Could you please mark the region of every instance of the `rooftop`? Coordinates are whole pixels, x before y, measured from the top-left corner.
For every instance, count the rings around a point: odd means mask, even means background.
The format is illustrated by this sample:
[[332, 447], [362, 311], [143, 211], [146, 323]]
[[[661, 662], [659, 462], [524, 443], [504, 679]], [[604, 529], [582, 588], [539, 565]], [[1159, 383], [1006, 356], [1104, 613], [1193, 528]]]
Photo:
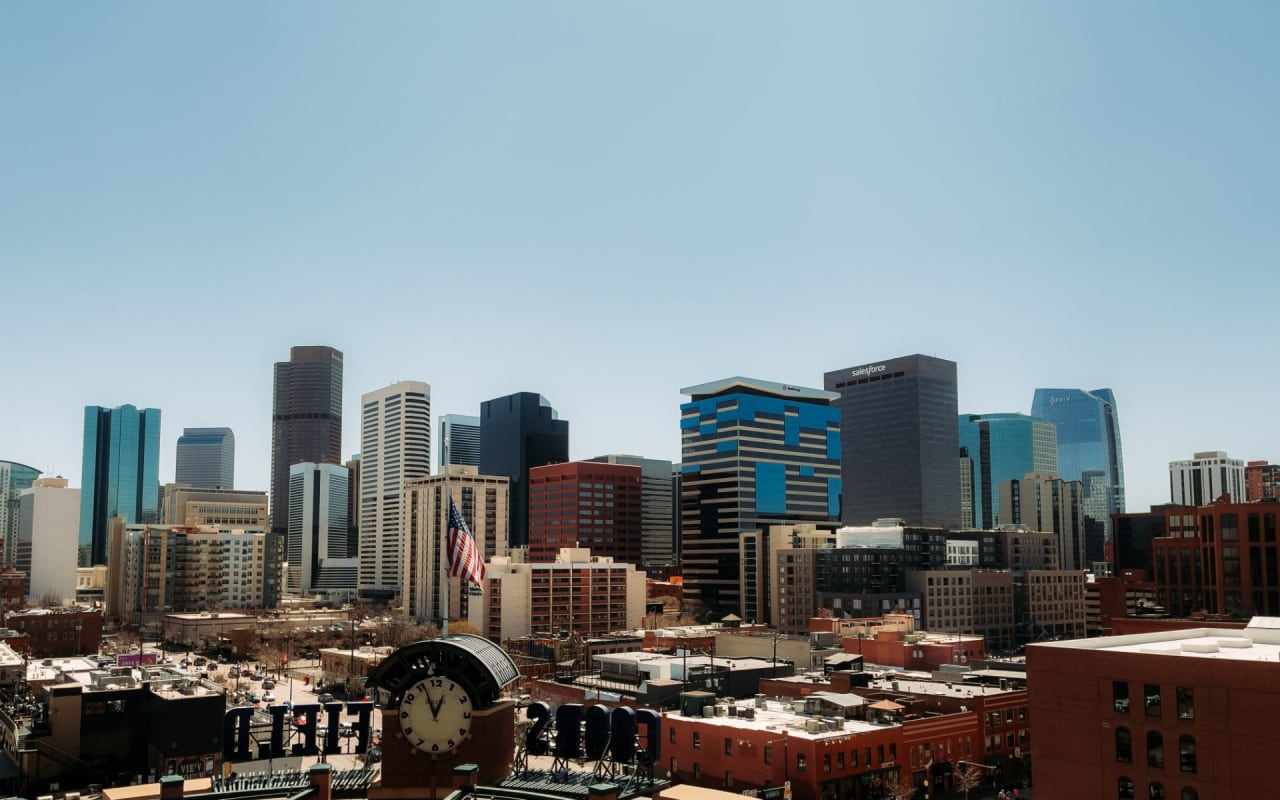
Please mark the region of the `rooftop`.
[[1255, 617], [1244, 630], [1217, 628], [1196, 628], [1055, 642], [1031, 645], [1028, 649], [1055, 648], [1084, 649], [1118, 653], [1142, 653], [1239, 662], [1280, 662], [1280, 618], [1268, 617]]

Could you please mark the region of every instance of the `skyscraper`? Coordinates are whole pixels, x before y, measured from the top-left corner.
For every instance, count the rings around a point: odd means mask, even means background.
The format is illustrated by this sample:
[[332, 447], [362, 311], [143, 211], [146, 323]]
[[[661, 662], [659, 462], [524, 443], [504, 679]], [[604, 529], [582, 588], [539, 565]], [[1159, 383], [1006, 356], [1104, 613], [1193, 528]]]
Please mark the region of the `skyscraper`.
[[483, 402], [480, 417], [480, 458], [479, 473], [486, 476], [506, 476], [510, 481], [510, 547], [528, 544], [528, 468], [568, 461], [569, 443], [569, 422], [558, 418], [558, 414], [545, 398], [535, 393], [521, 392]]
[[1110, 389], [1100, 389], [1089, 392], [1078, 389], [1036, 388], [1030, 415], [1053, 423], [1057, 427], [1058, 475], [1066, 481], [1080, 480], [1084, 483], [1086, 513], [1101, 533], [1104, 540], [1110, 540], [1111, 523], [1110, 515], [1125, 512], [1122, 448], [1115, 399]]
[[669, 461], [631, 455], [611, 454], [589, 459], [598, 462], [638, 466], [642, 468], [642, 558], [645, 567], [670, 567], [676, 563], [678, 554], [673, 539], [673, 531], [678, 525], [678, 518], [673, 505], [673, 464]]
[[175, 482], [200, 489], [234, 490], [235, 440], [232, 429], [224, 427], [209, 428], [186, 428], [176, 444], [176, 459]]
[[271, 479], [271, 530], [284, 533], [288, 526], [288, 491], [291, 465], [307, 462], [341, 464], [343, 354], [334, 348], [323, 346], [297, 346], [290, 349], [290, 361], [275, 363], [274, 379]]
[[[27, 595], [37, 598], [49, 594], [63, 601], [73, 601], [76, 593], [77, 569], [69, 557], [71, 550], [77, 546], [82, 490], [68, 488], [68, 480], [59, 477], [37, 479], [19, 494], [20, 523], [14, 546], [14, 565], [27, 575]], [[107, 563], [104, 558], [95, 564]]]
[[879, 518], [901, 518], [909, 525], [956, 527], [960, 524], [961, 500], [956, 363], [919, 354], [827, 372], [824, 378], [824, 387], [841, 395], [836, 403], [841, 412], [842, 472], [844, 491], [841, 518], [846, 524], [867, 524]]
[[480, 462], [480, 418], [475, 416], [449, 414], [439, 417], [440, 431], [438, 464], [442, 466], [446, 464], [478, 467]]
[[1082, 483], [1078, 481], [1064, 481], [1052, 474], [1029, 472], [1024, 477], [1002, 480], [999, 486], [999, 525], [1021, 525], [1038, 532], [1051, 532], [1057, 537], [1060, 568], [1067, 570], [1085, 570], [1089, 568], [1087, 544], [1087, 532]]
[[619, 563], [639, 564], [642, 559], [642, 469], [637, 465], [610, 464], [593, 461], [573, 461], [564, 463], [531, 468], [529, 472], [529, 562], [552, 563], [562, 548], [587, 547], [596, 555], [609, 556]]
[[156, 523], [159, 517], [159, 457], [161, 414], [159, 409], [138, 409], [130, 404], [113, 409], [91, 406], [85, 408], [84, 437], [78, 563], [82, 568], [106, 563], [109, 519], [118, 516], [123, 517], [127, 523]]
[[1225, 451], [1196, 452], [1192, 459], [1169, 462], [1171, 502], [1176, 505], [1199, 507], [1212, 503], [1228, 494], [1232, 502], [1245, 501], [1245, 465], [1242, 459], [1229, 458]]
[[[681, 405], [682, 478], [680, 498], [685, 598], [700, 602], [707, 613], [746, 612], [742, 588], [743, 569], [764, 569], [755, 585], [769, 585], [769, 564], [760, 565], [769, 549], [768, 543], [760, 543], [759, 552], [746, 553], [741, 550], [743, 534], [766, 531], [770, 526], [808, 522], [833, 524], [838, 515], [841, 480], [840, 411], [832, 405], [839, 397], [833, 392], [741, 377], [733, 377], [680, 390], [691, 399]], [[769, 607], [767, 599], [751, 607]]]
[[16, 462], [0, 461], [0, 542], [3, 546], [3, 552], [0, 556], [5, 563], [13, 564], [15, 541], [19, 522], [19, 494], [30, 486], [42, 474], [39, 470]]
[[348, 471], [346, 467], [334, 464], [301, 463], [290, 467], [289, 498], [289, 522], [286, 544], [287, 564], [287, 591], [293, 594], [316, 592], [340, 593], [356, 588], [358, 561], [346, 557], [348, 528], [347, 513]]
[[361, 401], [360, 507], [358, 546], [360, 566], [359, 591], [362, 597], [389, 599], [401, 593], [404, 555], [402, 516], [402, 498], [405, 481], [430, 475], [430, 387], [425, 382], [403, 381], [363, 395]]
[[972, 461], [971, 497], [974, 519], [961, 521], [966, 525], [981, 528], [991, 528], [998, 524], [1014, 522], [998, 517], [1001, 507], [1001, 484], [1011, 480], [1018, 480], [1028, 473], [1053, 474], [1057, 473], [1056, 430], [1054, 424], [1017, 413], [1000, 413], [981, 415], [962, 415], [958, 420], [961, 456]]

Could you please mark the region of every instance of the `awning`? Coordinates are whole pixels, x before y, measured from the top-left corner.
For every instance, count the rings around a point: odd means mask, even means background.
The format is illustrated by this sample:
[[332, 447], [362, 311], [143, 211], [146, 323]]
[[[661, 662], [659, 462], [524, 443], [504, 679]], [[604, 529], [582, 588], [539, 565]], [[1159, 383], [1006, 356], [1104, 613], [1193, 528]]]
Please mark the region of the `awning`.
[[931, 766], [931, 772], [935, 775], [939, 775], [948, 774], [953, 772], [953, 765], [949, 762], [942, 761], [940, 762], [933, 762]]
[[905, 706], [896, 703], [888, 700], [882, 700], [870, 705], [869, 708], [877, 710], [896, 711], [904, 710]]
[[987, 758], [984, 763], [989, 766], [998, 766], [1002, 765], [1009, 760], [1009, 755], [997, 754], [999, 755], [994, 755]]

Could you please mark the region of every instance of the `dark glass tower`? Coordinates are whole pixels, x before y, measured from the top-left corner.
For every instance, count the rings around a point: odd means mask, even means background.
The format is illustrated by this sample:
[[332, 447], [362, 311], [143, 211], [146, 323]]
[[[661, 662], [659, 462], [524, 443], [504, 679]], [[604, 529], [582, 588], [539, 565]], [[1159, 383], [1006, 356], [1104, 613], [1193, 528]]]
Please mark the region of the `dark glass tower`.
[[274, 369], [274, 387], [271, 476], [271, 525], [274, 532], [286, 533], [288, 528], [289, 471], [292, 464], [307, 463], [341, 464], [343, 354], [334, 348], [323, 346], [299, 346], [291, 348], [289, 361], [276, 363]]
[[440, 431], [439, 466], [459, 465], [480, 466], [480, 419], [474, 416], [450, 414], [439, 417]]
[[838, 518], [841, 455], [840, 412], [833, 405], [838, 395], [821, 390], [739, 377], [681, 389], [691, 400], [681, 405], [681, 460], [680, 509], [682, 528], [682, 560], [685, 598], [701, 602], [704, 610], [718, 614], [752, 612], [744, 607], [742, 533], [767, 530], [768, 526], [803, 523], [830, 524]]
[[509, 546], [516, 547], [528, 544], [528, 469], [533, 467], [569, 461], [569, 422], [558, 419], [557, 413], [540, 394], [521, 392], [481, 403], [480, 425], [479, 473], [488, 476], [507, 476], [510, 481]]
[[154, 523], [159, 521], [159, 460], [161, 413], [159, 409], [138, 409], [130, 404], [113, 409], [91, 406], [85, 408], [78, 566], [85, 567], [106, 564], [109, 520], [117, 516], [123, 517], [127, 523]]
[[1086, 514], [1108, 542], [1111, 538], [1111, 514], [1125, 513], [1122, 448], [1115, 399], [1110, 389], [1100, 389], [1089, 392], [1077, 389], [1055, 389], [1037, 388], [1034, 393], [1031, 415], [1053, 423], [1057, 430], [1058, 468], [1059, 476], [1066, 480], [1081, 480], [1084, 484]]
[[185, 428], [183, 435], [177, 440], [175, 482], [196, 488], [230, 490], [234, 489], [235, 438], [230, 428], [219, 427], [215, 428]]
[[841, 519], [846, 524], [867, 524], [879, 518], [901, 518], [910, 526], [959, 527], [961, 520], [961, 490], [956, 363], [919, 354], [829, 372], [824, 375], [825, 389], [839, 393], [843, 463], [842, 471], [844, 491]]

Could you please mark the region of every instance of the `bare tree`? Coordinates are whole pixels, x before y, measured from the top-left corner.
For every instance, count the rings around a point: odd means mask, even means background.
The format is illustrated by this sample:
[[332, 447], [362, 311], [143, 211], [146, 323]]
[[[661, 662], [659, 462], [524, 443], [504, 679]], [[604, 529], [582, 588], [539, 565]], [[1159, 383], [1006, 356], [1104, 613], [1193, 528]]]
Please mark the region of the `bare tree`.
[[909, 782], [902, 779], [897, 769], [887, 774], [882, 780], [882, 796], [888, 800], [912, 800], [916, 793], [916, 787]]
[[34, 605], [38, 608], [58, 608], [62, 606], [62, 598], [56, 592], [50, 591], [46, 591], [37, 598]]
[[984, 780], [986, 776], [986, 772], [984, 768], [979, 765], [967, 762], [962, 764], [961, 770], [957, 773], [956, 782], [956, 787], [964, 792], [966, 800], [968, 800], [969, 792], [979, 786]]

